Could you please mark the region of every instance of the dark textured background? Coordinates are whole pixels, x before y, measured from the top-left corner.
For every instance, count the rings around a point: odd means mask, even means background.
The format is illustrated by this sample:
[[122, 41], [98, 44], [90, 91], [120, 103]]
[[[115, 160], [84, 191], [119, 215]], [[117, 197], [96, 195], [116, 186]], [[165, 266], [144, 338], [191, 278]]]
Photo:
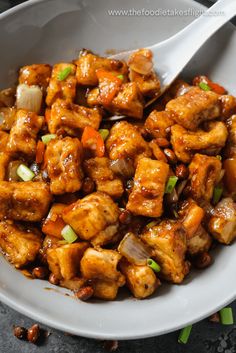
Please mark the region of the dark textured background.
[[[189, 341], [187, 345], [181, 345], [177, 343], [178, 336], [178, 332], [154, 338], [139, 340], [119, 342], [119, 347], [116, 353], [178, 353], [182, 352], [195, 353], [236, 353], [236, 325], [230, 326], [223, 326], [219, 324], [210, 323], [207, 319], [194, 325]], [[72, 336], [46, 327], [42, 325], [42, 328], [48, 330], [51, 334], [48, 338], [43, 340], [36, 346], [30, 343], [24, 341], [20, 341], [15, 338], [12, 333], [12, 325], [19, 325], [29, 327], [35, 322], [16, 312], [5, 305], [0, 303], [0, 353], [78, 353], [100, 353], [105, 352], [104, 345], [102, 341], [93, 340]], [[23, 2], [15, 0], [0, 0], [0, 12], [4, 11], [13, 6]], [[210, 4], [210, 0], [200, 0], [201, 3], [208, 5]], [[232, 305], [236, 317], [236, 301]]]

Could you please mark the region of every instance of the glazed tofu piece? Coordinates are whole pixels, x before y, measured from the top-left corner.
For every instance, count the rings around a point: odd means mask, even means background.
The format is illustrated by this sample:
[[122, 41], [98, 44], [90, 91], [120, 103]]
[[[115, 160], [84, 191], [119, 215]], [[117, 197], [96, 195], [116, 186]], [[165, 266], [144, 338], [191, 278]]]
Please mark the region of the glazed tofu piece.
[[166, 111], [162, 111], [158, 112], [159, 111], [153, 110], [148, 117], [145, 122], [145, 127], [154, 139], [155, 138], [161, 137], [166, 138], [170, 132], [170, 130], [171, 126], [175, 124], [174, 120], [172, 118], [170, 113]]
[[143, 299], [152, 295], [160, 284], [161, 284], [159, 280], [151, 268], [147, 266], [139, 266], [131, 264], [127, 260], [122, 260], [120, 264], [121, 271], [124, 275], [126, 279], [126, 284], [135, 298], [139, 299]]
[[63, 220], [73, 228], [80, 238], [91, 242], [95, 246], [103, 245], [112, 242], [117, 233], [119, 224], [118, 219], [120, 212], [118, 206], [107, 194], [100, 192], [96, 192], [87, 196], [64, 209], [63, 214]]
[[4, 152], [0, 152], [0, 181], [1, 181], [5, 180], [7, 172], [7, 168], [10, 161], [10, 156], [9, 154]]
[[92, 281], [94, 292], [93, 296], [96, 298], [102, 299], [105, 300], [115, 300], [116, 297], [120, 286], [118, 285], [116, 281], [96, 279]]
[[84, 166], [85, 171], [88, 176], [93, 179], [96, 184], [97, 190], [106, 193], [113, 198], [120, 198], [124, 191], [123, 184], [121, 180], [116, 176], [110, 168], [110, 160], [105, 157], [96, 157], [85, 161]]
[[68, 244], [55, 248], [51, 248], [47, 250], [47, 260], [50, 271], [54, 274], [57, 279], [62, 279], [69, 280], [78, 275], [80, 268], [80, 262], [86, 249], [89, 247], [89, 244], [85, 242], [77, 242], [79, 243]]
[[179, 160], [185, 163], [189, 163], [194, 155], [198, 152], [209, 155], [215, 155], [219, 154], [221, 150], [225, 145], [227, 139], [228, 133], [226, 125], [222, 122], [209, 122], [207, 131], [201, 130], [194, 132], [188, 131], [179, 125], [173, 125], [171, 128], [171, 143], [173, 147], [174, 151], [176, 155]]
[[187, 249], [186, 232], [182, 226], [181, 222], [176, 221], [164, 220], [160, 224], [153, 227], [148, 230], [141, 235], [141, 239], [148, 245], [152, 248], [152, 256], [156, 262], [160, 265], [161, 269], [160, 276], [166, 280], [175, 283], [181, 283], [189, 271], [189, 265], [187, 261], [185, 261], [185, 256]]
[[236, 155], [236, 115], [232, 115], [227, 121], [228, 133], [229, 133], [226, 146], [224, 153], [225, 157], [228, 158], [234, 158]]
[[143, 108], [144, 108], [141, 94], [137, 85], [135, 82], [129, 82], [131, 83], [126, 83], [122, 85], [120, 90], [116, 97], [112, 100], [110, 111], [115, 114], [125, 115], [129, 117], [140, 119], [142, 119], [143, 115]]
[[192, 160], [189, 166], [189, 177], [191, 188], [191, 194], [194, 200], [203, 200], [210, 201], [213, 195], [214, 188], [220, 180], [222, 165], [221, 161], [217, 158], [199, 154], [196, 154]]
[[97, 56], [85, 50], [82, 53], [79, 58], [75, 63], [77, 67], [76, 71], [76, 75], [77, 81], [79, 85], [90, 86], [94, 86], [98, 85], [98, 79], [96, 73], [98, 69], [102, 69], [110, 71], [114, 71], [117, 72], [117, 75], [122, 74], [126, 74], [127, 70], [126, 64], [118, 60], [114, 60]]
[[96, 109], [87, 108], [82, 106], [77, 105], [66, 101], [61, 100], [57, 100], [52, 106], [51, 113], [48, 122], [48, 128], [51, 134], [55, 134], [61, 131], [66, 133], [71, 136], [80, 136], [86, 126], [90, 126], [97, 130], [98, 130], [102, 117], [101, 113]]
[[36, 141], [37, 135], [43, 124], [43, 117], [36, 114], [36, 113], [25, 110], [18, 110], [16, 115], [16, 119], [14, 124], [11, 129], [10, 134], [9, 140], [7, 146], [7, 151], [13, 155], [22, 155], [27, 158], [32, 159], [34, 158], [36, 151]]
[[46, 216], [51, 200], [51, 196], [48, 185], [43, 182], [16, 182], [0, 181], [0, 219], [2, 220], [8, 218], [8, 219], [25, 221], [32, 222], [36, 222], [41, 221], [44, 216]]
[[7, 152], [7, 145], [9, 141], [9, 134], [6, 132], [0, 130], [0, 152]]
[[229, 95], [224, 95], [219, 98], [221, 106], [222, 116], [227, 119], [229, 119], [232, 115], [236, 114], [236, 97]]
[[230, 244], [236, 237], [236, 205], [231, 198], [224, 198], [216, 205], [214, 214], [209, 221], [208, 228], [211, 234], [215, 239], [221, 243], [226, 244]]
[[17, 111], [15, 107], [2, 107], [4, 108], [0, 108], [0, 112], [1, 124], [0, 123], [1, 130], [5, 131], [9, 131], [12, 127], [15, 121], [16, 117], [16, 113]]
[[113, 250], [100, 249], [89, 248], [85, 252], [83, 257], [81, 261], [81, 272], [84, 278], [89, 279], [96, 279], [108, 281], [115, 281], [119, 287], [123, 286], [125, 283], [125, 278], [117, 268], [119, 262], [121, 258], [121, 256], [117, 251]]
[[76, 138], [66, 137], [62, 139], [54, 139], [49, 142], [47, 146], [44, 159], [50, 181], [50, 190], [52, 194], [56, 194], [58, 195], [66, 193], [72, 193], [80, 190], [82, 183], [83, 173], [81, 164], [82, 160], [82, 146], [81, 142]]
[[50, 65], [46, 64], [35, 64], [31, 65], [24, 66], [20, 69], [19, 74], [19, 83], [21, 84], [25, 84], [30, 86], [35, 85], [40, 86], [43, 90], [45, 93], [48, 86], [50, 80], [52, 69]]
[[9, 261], [17, 268], [23, 267], [31, 262], [33, 262], [38, 254], [42, 243], [42, 238], [39, 232], [33, 232], [30, 230], [22, 228], [10, 221], [0, 221], [0, 247], [2, 251], [6, 256]]
[[72, 103], [76, 95], [76, 85], [77, 81], [75, 76], [76, 70], [76, 66], [71, 63], [59, 63], [53, 66], [51, 78], [47, 90], [46, 105], [51, 106], [58, 98], [66, 100]]
[[96, 107], [101, 105], [99, 97], [99, 88], [97, 87], [92, 89], [87, 93], [87, 102], [88, 106], [92, 107]]
[[152, 153], [150, 148], [148, 144], [142, 137], [137, 127], [125, 121], [121, 121], [112, 126], [110, 133], [106, 141], [106, 147], [109, 154], [109, 158], [112, 160], [120, 159], [129, 158], [136, 160], [141, 156], [150, 157]]
[[66, 204], [56, 203], [51, 207], [51, 208], [47, 217], [43, 223], [42, 230], [43, 233], [49, 236], [55, 237], [61, 239], [63, 238], [61, 234], [62, 229], [64, 228], [66, 224], [65, 223], [62, 218], [62, 214], [63, 210], [68, 206]]
[[193, 237], [201, 224], [203, 220], [205, 213], [205, 212], [193, 199], [189, 198], [189, 199], [183, 202], [178, 212], [178, 214], [187, 233], [187, 238], [189, 239]]
[[169, 167], [167, 163], [160, 161], [152, 160], [148, 158], [141, 158], [138, 163], [134, 179], [134, 186], [130, 195], [126, 208], [134, 214], [139, 215], [150, 217], [160, 217], [163, 211], [163, 199], [165, 188], [166, 183], [168, 178], [169, 171]]
[[191, 238], [187, 238], [187, 251], [190, 256], [196, 256], [205, 252], [208, 252], [212, 244], [212, 238], [204, 228], [202, 225], [200, 225], [195, 233]]
[[167, 103], [166, 107], [166, 111], [170, 112], [177, 124], [178, 124], [189, 130], [195, 131], [202, 122], [212, 120], [220, 117], [221, 111], [219, 96], [215, 93], [211, 91], [204, 91], [198, 87], [194, 87], [185, 94], [174, 99]]
[[15, 88], [7, 88], [0, 91], [0, 108], [5, 107], [13, 107], [15, 103], [15, 95], [16, 91]]

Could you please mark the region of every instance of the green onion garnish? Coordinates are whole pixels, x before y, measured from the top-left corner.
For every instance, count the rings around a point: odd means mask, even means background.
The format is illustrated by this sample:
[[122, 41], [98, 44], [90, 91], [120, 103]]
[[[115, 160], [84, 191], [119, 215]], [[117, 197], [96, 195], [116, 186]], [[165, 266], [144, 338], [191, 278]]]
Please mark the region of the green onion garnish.
[[66, 67], [66, 68], [59, 72], [59, 73], [57, 77], [58, 80], [61, 81], [65, 80], [69, 75], [70, 74], [72, 70], [71, 67]]
[[146, 225], [146, 228], [149, 229], [155, 226], [160, 222], [157, 221], [153, 221], [149, 223]]
[[178, 212], [175, 210], [173, 210], [173, 213], [176, 219], [180, 218], [179, 217]]
[[227, 307], [220, 310], [220, 319], [222, 324], [225, 325], [230, 325], [234, 324], [234, 321], [232, 309], [233, 308]]
[[153, 259], [149, 258], [148, 260], [147, 258], [147, 264], [153, 271], [158, 273], [158, 271], [159, 273], [161, 269], [160, 267]]
[[222, 160], [222, 156], [220, 155], [218, 155], [215, 157], [221, 161]]
[[42, 141], [44, 144], [48, 144], [50, 140], [54, 139], [58, 136], [54, 134], [47, 134], [45, 135], [44, 135], [41, 137]]
[[200, 88], [205, 91], [210, 91], [211, 89], [208, 85], [208, 84], [204, 82], [200, 82], [199, 85]]
[[178, 342], [182, 344], [186, 344], [187, 343], [192, 329], [192, 325], [190, 325], [186, 327], [181, 330], [178, 338]]
[[77, 235], [74, 231], [70, 225], [67, 225], [62, 229], [61, 234], [65, 240], [69, 243], [73, 243], [76, 239], [77, 241], [78, 236]]
[[99, 129], [99, 133], [103, 139], [105, 141], [109, 135], [109, 130], [107, 129]]
[[116, 77], [122, 80], [125, 79], [123, 78], [125, 77], [121, 74]]
[[221, 198], [223, 192], [223, 188], [219, 186], [216, 186], [214, 189], [213, 195], [213, 199], [212, 201], [214, 205], [218, 203]]
[[16, 172], [19, 177], [24, 181], [31, 181], [35, 176], [35, 175], [26, 165], [22, 164], [20, 164], [19, 167], [18, 167]]
[[171, 178], [170, 176], [166, 186], [165, 191], [166, 194], [170, 194], [173, 191], [178, 180], [178, 177], [174, 176], [171, 176]]

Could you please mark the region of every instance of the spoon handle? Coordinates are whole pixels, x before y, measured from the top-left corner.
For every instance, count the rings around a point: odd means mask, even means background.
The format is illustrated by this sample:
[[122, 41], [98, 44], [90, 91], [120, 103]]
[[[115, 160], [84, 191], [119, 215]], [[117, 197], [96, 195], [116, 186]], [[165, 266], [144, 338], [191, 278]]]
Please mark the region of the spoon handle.
[[[164, 62], [167, 69], [173, 67], [175, 72], [180, 72], [204, 43], [220, 28], [232, 18], [236, 15], [236, 0], [219, 0], [205, 12], [201, 16], [175, 35], [163, 42], [150, 47], [156, 57], [157, 62]], [[173, 66], [173, 59], [175, 64]]]

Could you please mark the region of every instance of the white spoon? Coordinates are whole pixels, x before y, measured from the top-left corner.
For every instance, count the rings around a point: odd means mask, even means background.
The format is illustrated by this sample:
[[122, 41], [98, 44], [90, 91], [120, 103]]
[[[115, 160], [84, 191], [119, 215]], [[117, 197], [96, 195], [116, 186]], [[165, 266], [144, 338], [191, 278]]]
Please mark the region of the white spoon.
[[[164, 41], [147, 48], [153, 52], [154, 66], [154, 70], [158, 73], [162, 87], [160, 95], [162, 95], [173, 82], [195, 54], [200, 48], [215, 32], [236, 15], [236, 0], [219, 0], [201, 16], [175, 35]], [[122, 52], [112, 56], [110, 58], [127, 61], [130, 55], [137, 50]]]

